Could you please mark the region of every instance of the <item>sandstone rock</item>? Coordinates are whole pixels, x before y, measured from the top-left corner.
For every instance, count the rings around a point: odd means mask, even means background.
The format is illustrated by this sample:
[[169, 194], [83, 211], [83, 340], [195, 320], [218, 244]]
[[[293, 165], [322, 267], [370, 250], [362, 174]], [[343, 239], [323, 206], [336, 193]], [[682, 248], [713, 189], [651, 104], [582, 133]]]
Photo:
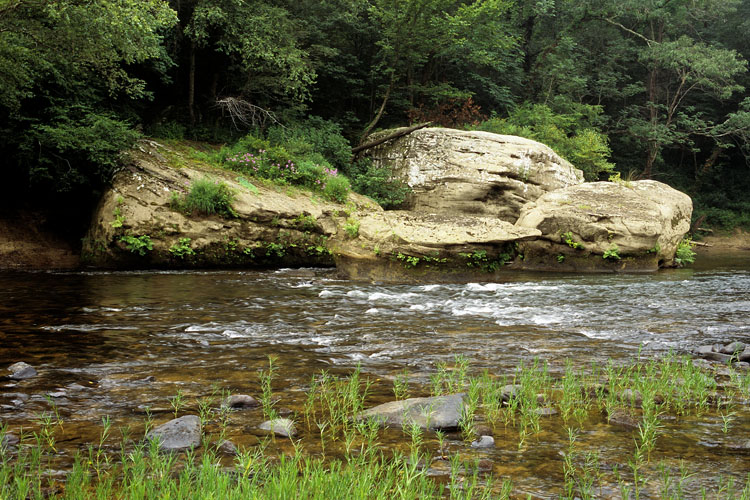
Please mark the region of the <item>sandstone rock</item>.
[[528, 139], [476, 131], [466, 131], [443, 128], [425, 128], [367, 151], [369, 156], [376, 164], [389, 166], [396, 177], [407, 183], [414, 190], [403, 208], [410, 210], [439, 214], [464, 214], [489, 216], [513, 223], [517, 219], [523, 205], [549, 191], [583, 182], [583, 174], [545, 145]]
[[247, 395], [237, 394], [239, 395], [232, 395], [226, 398], [222, 404], [222, 406], [235, 409], [243, 409], [256, 408], [260, 406], [260, 403], [256, 399], [251, 396]]
[[515, 252], [512, 243], [537, 237], [541, 234], [538, 230], [518, 227], [496, 218], [461, 215], [439, 215], [401, 211], [387, 211], [368, 214], [359, 219], [359, 230], [357, 239], [339, 238], [334, 242], [335, 260], [340, 273], [349, 278], [394, 281], [406, 278], [413, 279], [426, 279], [451, 277], [455, 280], [478, 279], [484, 280], [513, 259]]
[[425, 430], [448, 430], [457, 428], [463, 407], [463, 401], [465, 394], [461, 393], [444, 396], [413, 398], [385, 403], [362, 412], [358, 416], [359, 420], [373, 418], [377, 420], [384, 426], [402, 428], [406, 425], [415, 423]]
[[[126, 168], [115, 175], [110, 188], [103, 194], [84, 242], [82, 253], [88, 263], [99, 266], [128, 268], [157, 267], [193, 268], [211, 266], [266, 266], [292, 267], [296, 265], [331, 266], [333, 262], [330, 253], [326, 251], [327, 240], [337, 229], [336, 218], [346, 220], [345, 212], [382, 211], [381, 207], [365, 197], [351, 193], [348, 207], [305, 194], [279, 189], [259, 183], [254, 192], [238, 182], [238, 173], [211, 168], [189, 159], [153, 141], [145, 141], [129, 154]], [[236, 195], [232, 206], [238, 217], [228, 219], [217, 216], [190, 216], [172, 208], [172, 196], [188, 190], [191, 182], [206, 177], [225, 182]], [[120, 240], [125, 234], [138, 237], [148, 235], [154, 248], [142, 256], [129, 250], [126, 243]], [[190, 238], [184, 246], [194, 253], [180, 256], [169, 250]]]
[[286, 418], [278, 418], [264, 422], [259, 425], [259, 429], [270, 432], [282, 437], [292, 437], [296, 435], [297, 431], [293, 421]]
[[17, 362], [8, 367], [8, 369], [11, 373], [9, 376], [10, 379], [17, 380], [22, 380], [31, 378], [37, 375], [37, 372], [34, 367], [24, 362]]
[[[585, 270], [608, 270], [652, 271], [660, 267], [673, 265], [677, 246], [689, 229], [693, 203], [687, 195], [656, 181], [645, 180], [628, 183], [598, 182], [581, 184], [546, 193], [533, 203], [526, 205], [516, 223], [518, 227], [538, 229], [542, 234], [540, 239], [520, 244], [525, 257], [524, 268], [531, 269]], [[614, 249], [619, 258], [603, 259], [605, 253]]]
[[167, 452], [173, 452], [187, 450], [199, 446], [201, 441], [201, 425], [200, 418], [195, 415], [188, 415], [175, 419], [171, 420], [151, 430], [146, 437], [150, 440], [158, 439], [160, 450]]

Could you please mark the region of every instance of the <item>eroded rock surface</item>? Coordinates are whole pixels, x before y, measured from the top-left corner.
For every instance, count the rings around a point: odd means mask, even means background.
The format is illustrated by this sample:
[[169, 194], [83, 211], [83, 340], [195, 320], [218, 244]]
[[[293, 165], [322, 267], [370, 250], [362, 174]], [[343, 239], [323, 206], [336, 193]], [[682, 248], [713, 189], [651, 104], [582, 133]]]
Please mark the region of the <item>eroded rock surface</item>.
[[516, 223], [518, 227], [541, 230], [542, 236], [535, 241], [522, 243], [521, 250], [525, 255], [524, 268], [531, 269], [588, 270], [655, 270], [659, 267], [672, 265], [677, 246], [689, 229], [693, 203], [689, 196], [660, 182], [646, 180], [625, 183], [599, 182], [582, 184], [561, 189], [545, 194], [533, 203], [526, 205]]
[[[254, 190], [244, 186], [238, 174], [188, 160], [177, 152], [152, 141], [144, 141], [129, 156], [128, 167], [117, 174], [110, 189], [102, 197], [83, 245], [82, 256], [87, 263], [99, 266], [140, 268], [151, 267], [181, 268], [242, 266], [247, 267], [332, 266], [333, 262], [327, 242], [345, 222], [348, 216], [361, 210], [382, 212], [378, 205], [365, 197], [352, 193], [347, 205], [329, 202], [308, 192], [273, 185], [252, 179]], [[236, 196], [232, 206], [238, 216], [230, 218], [186, 214], [172, 207], [171, 198], [188, 190], [192, 181], [207, 178], [226, 183]], [[123, 237], [149, 237], [153, 248], [140, 253], [132, 250]]]
[[442, 128], [425, 128], [372, 149], [367, 154], [375, 163], [389, 165], [396, 177], [407, 183], [414, 191], [405, 204], [404, 209], [437, 214], [464, 214], [493, 217], [512, 223], [516, 221], [524, 204], [535, 200], [544, 193], [583, 182], [583, 174], [545, 145], [528, 139], [477, 131], [467, 131]]

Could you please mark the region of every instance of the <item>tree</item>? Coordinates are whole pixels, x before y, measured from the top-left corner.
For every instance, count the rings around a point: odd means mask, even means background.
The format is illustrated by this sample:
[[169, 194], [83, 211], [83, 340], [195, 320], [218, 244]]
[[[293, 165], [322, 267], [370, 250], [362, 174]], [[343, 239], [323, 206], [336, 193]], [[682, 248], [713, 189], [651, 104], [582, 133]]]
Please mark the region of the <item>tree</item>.
[[646, 94], [645, 102], [628, 105], [623, 112], [623, 124], [629, 134], [646, 144], [646, 155], [642, 176], [649, 179], [664, 147], [675, 145], [691, 147], [691, 136], [695, 134], [710, 136], [717, 124], [705, 118], [702, 111], [689, 104], [689, 98], [697, 94], [722, 100], [743, 89], [736, 79], [746, 71], [746, 61], [734, 50], [701, 41], [693, 27], [699, 20], [704, 23], [730, 15], [736, 8], [738, 1], [696, 0], [629, 0], [617, 4], [616, 11], [605, 13], [604, 21], [618, 28], [638, 46], [638, 61], [645, 70], [644, 90]]
[[161, 34], [177, 21], [174, 13], [163, 0], [4, 0], [0, 5], [0, 120], [3, 124], [0, 151], [11, 160], [8, 174], [12, 182], [6, 183], [16, 195], [31, 183], [40, 193], [76, 191], [106, 182], [116, 166], [117, 154], [137, 136], [115, 110], [127, 102], [151, 97], [144, 80], [135, 76], [131, 70], [137, 66], [165, 60]]

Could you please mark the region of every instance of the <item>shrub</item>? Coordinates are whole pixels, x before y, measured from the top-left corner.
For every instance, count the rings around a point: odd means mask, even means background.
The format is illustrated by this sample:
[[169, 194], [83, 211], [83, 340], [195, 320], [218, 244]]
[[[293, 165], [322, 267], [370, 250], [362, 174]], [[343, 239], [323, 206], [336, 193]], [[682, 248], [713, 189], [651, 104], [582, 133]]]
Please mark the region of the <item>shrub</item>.
[[231, 205], [234, 198], [234, 194], [229, 186], [223, 182], [206, 178], [192, 181], [189, 191], [183, 197], [173, 195], [172, 203], [179, 209], [188, 213], [199, 213], [207, 215], [218, 214], [227, 217], [235, 217], [236, 215]]
[[404, 201], [407, 195], [411, 192], [411, 188], [405, 183], [393, 178], [390, 168], [376, 166], [368, 159], [361, 159], [354, 163], [349, 171], [352, 182], [352, 187], [354, 191], [365, 195], [371, 198], [381, 205], [383, 208], [390, 209], [399, 207]]
[[120, 238], [120, 242], [124, 243], [129, 251], [139, 254], [141, 256], [145, 256], [147, 252], [153, 250], [153, 243], [148, 235], [143, 235], [136, 237], [131, 235], [127, 235]]
[[695, 260], [696, 253], [692, 250], [693, 244], [692, 239], [685, 237], [678, 245], [675, 255], [675, 261], [679, 266], [683, 266], [687, 264], [692, 264]]
[[332, 201], [335, 201], [339, 203], [345, 203], [348, 198], [348, 193], [351, 189], [350, 184], [347, 178], [341, 175], [335, 173], [328, 176], [323, 187], [323, 193], [326, 198]]
[[621, 258], [619, 254], [619, 249], [616, 245], [612, 245], [610, 248], [605, 251], [603, 255], [603, 259], [617, 260], [621, 260]]
[[507, 118], [494, 117], [471, 127], [471, 129], [524, 137], [546, 144], [561, 156], [583, 171], [586, 180], [593, 181], [598, 180], [603, 175], [613, 171], [614, 165], [608, 161], [611, 153], [606, 135], [598, 130], [596, 124], [597, 118], [601, 112], [601, 107], [567, 103], [555, 103], [560, 111], [556, 111], [546, 104], [524, 104], [514, 109]]
[[182, 259], [187, 256], [194, 255], [195, 251], [190, 247], [191, 238], [186, 237], [184, 238], [180, 238], [177, 243], [173, 244], [169, 249], [169, 252], [176, 257]]

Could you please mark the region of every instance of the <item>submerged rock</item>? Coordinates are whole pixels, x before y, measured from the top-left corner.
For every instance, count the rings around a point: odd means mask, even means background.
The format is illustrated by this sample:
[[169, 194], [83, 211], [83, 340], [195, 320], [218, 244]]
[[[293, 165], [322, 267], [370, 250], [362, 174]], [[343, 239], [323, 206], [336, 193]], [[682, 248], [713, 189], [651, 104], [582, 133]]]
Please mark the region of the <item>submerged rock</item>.
[[374, 419], [384, 426], [402, 428], [409, 424], [415, 423], [425, 430], [449, 430], [458, 428], [459, 420], [462, 413], [465, 394], [460, 393], [444, 396], [413, 398], [385, 403], [361, 412], [357, 418], [362, 419]]
[[640, 423], [640, 420], [627, 410], [621, 409], [614, 409], [608, 416], [608, 421], [610, 424], [617, 425], [628, 428], [637, 428]]
[[482, 435], [475, 441], [471, 443], [471, 448], [491, 448], [495, 446], [495, 441], [493, 437], [488, 435]]
[[177, 451], [181, 451], [194, 448], [200, 445], [201, 439], [201, 422], [199, 417], [195, 415], [187, 415], [167, 422], [155, 428], [148, 433], [146, 438], [150, 440], [158, 439], [160, 450], [168, 452]]
[[235, 444], [228, 440], [223, 440], [218, 446], [218, 451], [224, 454], [234, 456], [238, 455], [238, 450]]
[[260, 406], [260, 404], [256, 399], [248, 395], [239, 394], [235, 395], [232, 395], [226, 398], [222, 404], [222, 406], [234, 409], [243, 409], [256, 408]]
[[292, 437], [296, 435], [297, 431], [294, 423], [292, 420], [285, 418], [277, 418], [264, 422], [259, 425], [259, 429], [270, 432], [282, 437]]
[[8, 369], [11, 373], [8, 377], [13, 380], [22, 380], [31, 378], [37, 375], [37, 372], [34, 367], [24, 362], [17, 362], [8, 367]]
[[3, 437], [1, 442], [0, 443], [0, 447], [6, 447], [15, 446], [19, 444], [20, 443], [20, 439], [15, 435], [11, 433], [6, 433]]

